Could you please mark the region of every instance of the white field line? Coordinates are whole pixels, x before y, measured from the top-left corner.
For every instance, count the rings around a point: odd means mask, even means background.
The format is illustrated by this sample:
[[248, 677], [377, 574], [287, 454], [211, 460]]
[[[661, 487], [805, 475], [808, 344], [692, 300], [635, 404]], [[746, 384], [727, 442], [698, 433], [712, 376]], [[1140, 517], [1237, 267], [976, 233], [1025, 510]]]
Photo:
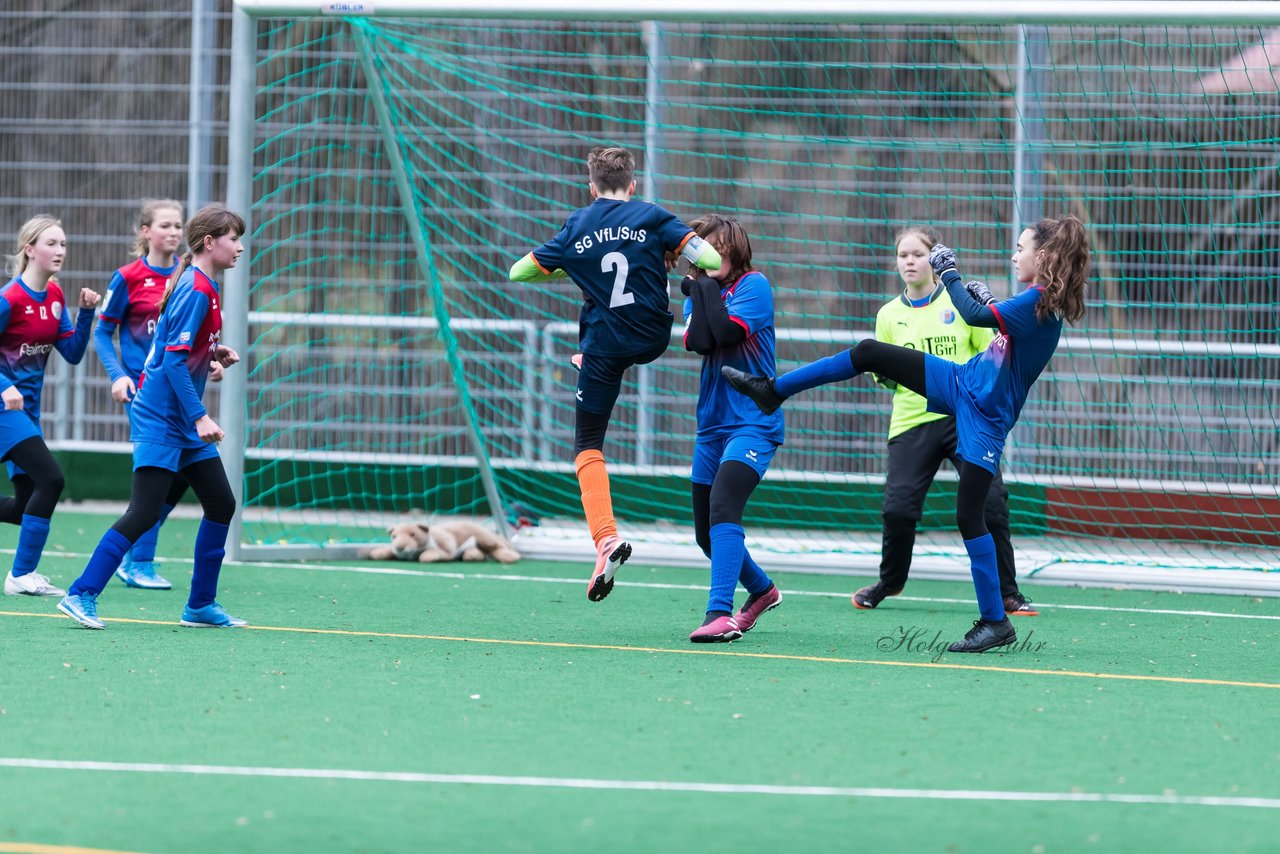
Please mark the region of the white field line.
[[[584, 580], [511, 574], [471, 573], [333, 564], [253, 561], [247, 563], [227, 562], [227, 565], [362, 574], [412, 576], [460, 580], [486, 580], [523, 583], [582, 585]], [[1280, 621], [1280, 615], [1252, 615], [1200, 610], [1138, 608], [1073, 604], [1056, 604], [1035, 600], [1038, 608], [1104, 612], [1270, 621]], [[615, 586], [647, 589], [705, 591], [705, 585], [649, 582], [630, 582], [618, 579]], [[922, 603], [976, 605], [975, 600], [939, 597], [899, 596], [895, 600]], [[827, 598], [849, 598], [853, 591], [810, 591], [790, 590], [783, 588], [784, 596], [809, 596]], [[87, 560], [91, 555], [87, 553], [45, 551], [50, 556]], [[157, 562], [183, 564], [185, 559], [158, 557]], [[13, 549], [0, 549], [0, 553], [13, 554]]]
[[1280, 809], [1280, 799], [1275, 798], [1106, 793], [809, 786], [576, 778], [371, 771], [344, 769], [288, 768], [186, 764], [106, 762], [83, 760], [57, 760], [0, 756], [0, 767], [69, 771], [79, 771], [364, 781], [448, 785], [506, 786], [587, 790], [681, 792], [719, 794], [752, 794], [810, 797], [877, 798], [920, 800], [953, 800], [998, 802], [1109, 803]]

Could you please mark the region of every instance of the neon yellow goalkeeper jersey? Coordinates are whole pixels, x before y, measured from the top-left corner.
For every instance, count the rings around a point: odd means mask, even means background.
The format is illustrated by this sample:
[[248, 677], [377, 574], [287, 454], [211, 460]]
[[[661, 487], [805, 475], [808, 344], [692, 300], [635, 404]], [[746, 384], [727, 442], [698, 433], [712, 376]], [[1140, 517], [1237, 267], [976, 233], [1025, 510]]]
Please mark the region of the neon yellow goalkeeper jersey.
[[[877, 313], [875, 337], [880, 341], [923, 351], [956, 363], [963, 363], [985, 350], [994, 338], [994, 330], [969, 326], [958, 314], [944, 286], [939, 284], [923, 305], [914, 306], [904, 294], [885, 304]], [[890, 439], [912, 428], [947, 417], [943, 414], [928, 412], [924, 397], [902, 387], [896, 387], [888, 435]], [[887, 387], [895, 387], [894, 383], [881, 380]]]

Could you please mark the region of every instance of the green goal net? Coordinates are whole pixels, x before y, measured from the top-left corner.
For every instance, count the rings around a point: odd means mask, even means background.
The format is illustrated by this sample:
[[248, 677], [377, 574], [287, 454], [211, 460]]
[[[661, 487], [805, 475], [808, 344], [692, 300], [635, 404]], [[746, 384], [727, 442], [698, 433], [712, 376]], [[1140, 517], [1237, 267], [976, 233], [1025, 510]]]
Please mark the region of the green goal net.
[[[873, 331], [876, 310], [899, 291], [891, 241], [902, 225], [932, 223], [961, 255], [963, 272], [1010, 294], [1010, 248], [1019, 229], [1043, 215], [1072, 214], [1088, 223], [1095, 248], [1087, 317], [1067, 333], [1010, 439], [1005, 464], [1016, 543], [1050, 542], [1037, 559], [1193, 567], [1266, 566], [1278, 544], [1280, 452], [1277, 263], [1280, 259], [1280, 70], [1280, 34], [1260, 27], [617, 23], [358, 18], [256, 19], [244, 544], [324, 546], [379, 538], [377, 527], [408, 513], [532, 520], [525, 544], [586, 543], [572, 455], [578, 291], [567, 279], [534, 286], [507, 282], [511, 262], [555, 233], [572, 210], [586, 203], [585, 152], [597, 143], [629, 147], [640, 161], [640, 195], [687, 219], [712, 211], [742, 220], [776, 293], [779, 371], [848, 346]], [[748, 507], [747, 529], [779, 560], [843, 567], [876, 562], [890, 393], [862, 380], [813, 392], [787, 405], [787, 441]], [[606, 441], [617, 515], [625, 531], [693, 556], [688, 492], [699, 362], [674, 340], [667, 356], [629, 374]], [[954, 477], [945, 466], [926, 507], [922, 551], [953, 549]]]

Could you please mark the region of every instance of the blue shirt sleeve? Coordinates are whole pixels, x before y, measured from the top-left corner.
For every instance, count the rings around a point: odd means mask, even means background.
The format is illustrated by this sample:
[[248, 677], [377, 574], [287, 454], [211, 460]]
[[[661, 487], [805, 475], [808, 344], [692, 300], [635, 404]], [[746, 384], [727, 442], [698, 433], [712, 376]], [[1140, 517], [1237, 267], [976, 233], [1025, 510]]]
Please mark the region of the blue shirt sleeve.
[[535, 261], [542, 267], [544, 272], [550, 272], [563, 266], [566, 249], [570, 231], [570, 225], [567, 221], [557, 235], [532, 252]]
[[759, 272], [752, 272], [743, 277], [735, 286], [726, 303], [726, 308], [731, 319], [745, 328], [748, 336], [755, 334], [761, 329], [773, 324], [774, 308], [771, 289], [767, 278]]
[[94, 346], [100, 360], [107, 372], [112, 383], [125, 376], [126, 374], [118, 357], [113, 339], [119, 325], [103, 315], [99, 319], [93, 333]]
[[980, 304], [968, 293], [958, 272], [952, 269], [945, 272], [942, 277], [948, 293], [957, 312], [966, 323], [971, 326], [990, 328], [1000, 327], [999, 316], [988, 306]]
[[664, 250], [670, 251], [681, 248], [693, 231], [672, 213], [658, 205], [654, 205], [656, 221], [655, 227]]
[[73, 329], [68, 310], [65, 308], [60, 319], [59, 337], [55, 344], [56, 349], [69, 364], [77, 364], [83, 359], [92, 333], [95, 314], [94, 309], [79, 309], [76, 323]]
[[181, 349], [167, 348], [162, 355], [161, 371], [166, 377], [174, 393], [174, 398], [187, 424], [192, 424], [208, 413], [195, 388], [187, 362], [186, 351]]
[[100, 313], [101, 318], [121, 325], [127, 317], [129, 301], [129, 294], [127, 284], [118, 270], [113, 276], [108, 286], [106, 297], [103, 302]]

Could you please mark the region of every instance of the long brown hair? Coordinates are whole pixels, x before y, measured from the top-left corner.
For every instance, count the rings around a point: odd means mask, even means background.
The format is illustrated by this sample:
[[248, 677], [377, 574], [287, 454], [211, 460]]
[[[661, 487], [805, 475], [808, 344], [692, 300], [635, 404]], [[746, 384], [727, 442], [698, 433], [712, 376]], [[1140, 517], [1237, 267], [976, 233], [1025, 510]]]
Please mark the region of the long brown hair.
[[721, 286], [725, 287], [737, 281], [740, 277], [753, 270], [752, 261], [753, 255], [749, 236], [744, 227], [735, 218], [718, 214], [707, 214], [687, 222], [689, 226], [700, 237], [714, 245], [718, 243], [722, 250], [724, 260], [728, 262], [728, 273], [721, 281]]
[[178, 212], [180, 221], [184, 211], [183, 205], [179, 202], [171, 199], [148, 199], [143, 204], [139, 216], [132, 251], [136, 258], [144, 258], [150, 251], [149, 241], [141, 233], [142, 228], [152, 226], [157, 212], [164, 209], [172, 209]]
[[1042, 287], [1043, 293], [1036, 306], [1037, 321], [1044, 322], [1052, 313], [1073, 324], [1084, 316], [1086, 308], [1084, 293], [1090, 262], [1090, 248], [1087, 233], [1082, 222], [1074, 216], [1067, 216], [1060, 219], [1044, 218], [1032, 227], [1038, 258], [1037, 284]]
[[177, 283], [187, 267], [191, 265], [196, 247], [203, 248], [206, 237], [216, 239], [228, 233], [234, 233], [238, 236], [244, 236], [246, 225], [243, 217], [221, 204], [213, 203], [203, 207], [193, 215], [184, 228], [189, 248], [182, 256], [180, 262], [169, 280], [159, 305], [159, 311], [163, 313]]

